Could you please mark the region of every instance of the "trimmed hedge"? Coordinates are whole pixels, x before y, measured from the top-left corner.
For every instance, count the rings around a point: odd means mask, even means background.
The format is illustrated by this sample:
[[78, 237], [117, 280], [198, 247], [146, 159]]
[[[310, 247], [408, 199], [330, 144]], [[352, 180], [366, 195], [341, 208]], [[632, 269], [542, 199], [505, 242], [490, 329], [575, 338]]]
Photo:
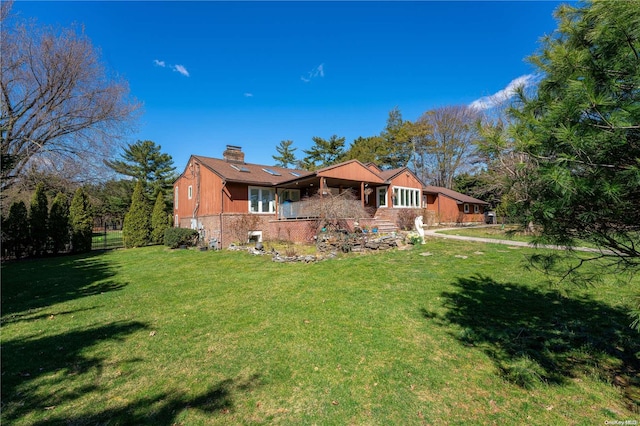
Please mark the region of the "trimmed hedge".
[[183, 228], [171, 227], [167, 228], [164, 234], [164, 244], [169, 247], [174, 249], [183, 246], [196, 246], [198, 238], [198, 233], [195, 229]]

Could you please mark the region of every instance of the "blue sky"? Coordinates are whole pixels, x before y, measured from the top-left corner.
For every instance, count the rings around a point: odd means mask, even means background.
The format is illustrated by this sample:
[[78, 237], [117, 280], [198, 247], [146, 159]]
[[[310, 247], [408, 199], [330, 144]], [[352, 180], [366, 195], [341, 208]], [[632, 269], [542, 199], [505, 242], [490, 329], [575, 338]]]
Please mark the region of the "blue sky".
[[66, 26], [75, 23], [83, 24], [87, 35], [102, 52], [102, 59], [109, 70], [122, 76], [129, 82], [131, 94], [145, 105], [138, 128], [129, 141], [152, 140], [173, 157], [177, 170], [182, 171], [190, 154], [219, 157], [227, 144], [243, 146], [247, 162], [273, 165], [276, 146], [283, 140], [292, 139], [299, 159], [312, 144], [312, 136], [327, 138], [335, 134], [346, 138], [346, 145], [358, 137], [377, 135], [384, 128], [389, 111], [398, 106], [406, 120], [415, 120], [429, 109], [447, 105], [489, 104], [493, 96], [510, 89], [512, 82], [530, 81], [534, 68], [524, 60], [539, 47], [539, 39], [557, 28], [551, 12], [562, 2], [551, 1], [357, 2], [197, 2], [59, 1], [17, 1], [12, 9], [23, 17], [37, 18], [39, 23]]

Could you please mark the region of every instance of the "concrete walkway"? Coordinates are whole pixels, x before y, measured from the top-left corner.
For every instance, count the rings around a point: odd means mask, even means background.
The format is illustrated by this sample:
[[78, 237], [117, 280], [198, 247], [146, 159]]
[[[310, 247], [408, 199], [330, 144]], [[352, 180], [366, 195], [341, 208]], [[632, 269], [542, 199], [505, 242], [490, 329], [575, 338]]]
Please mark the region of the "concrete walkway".
[[[434, 237], [458, 240], [480, 242], [486, 243], [501, 244], [518, 247], [539, 248], [558, 250], [567, 250], [568, 248], [564, 246], [550, 245], [540, 245], [536, 246], [530, 243], [518, 241], [498, 239], [463, 236], [439, 233], [442, 231], [446, 231], [459, 229], [461, 228], [439, 228], [435, 229], [425, 229], [425, 237]], [[608, 251], [594, 248], [580, 247], [573, 247], [573, 251], [590, 252], [608, 254]], [[486, 226], [479, 226], [477, 227], [469, 227], [464, 229], [488, 227]]]

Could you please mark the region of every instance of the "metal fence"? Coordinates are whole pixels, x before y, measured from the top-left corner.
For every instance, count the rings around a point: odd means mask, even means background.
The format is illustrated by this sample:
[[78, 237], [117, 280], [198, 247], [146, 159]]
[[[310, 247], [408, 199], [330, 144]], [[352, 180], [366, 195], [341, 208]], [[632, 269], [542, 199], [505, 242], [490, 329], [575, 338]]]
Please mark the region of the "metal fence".
[[106, 225], [101, 228], [94, 228], [92, 238], [92, 250], [106, 250], [124, 247], [122, 228], [112, 225]]

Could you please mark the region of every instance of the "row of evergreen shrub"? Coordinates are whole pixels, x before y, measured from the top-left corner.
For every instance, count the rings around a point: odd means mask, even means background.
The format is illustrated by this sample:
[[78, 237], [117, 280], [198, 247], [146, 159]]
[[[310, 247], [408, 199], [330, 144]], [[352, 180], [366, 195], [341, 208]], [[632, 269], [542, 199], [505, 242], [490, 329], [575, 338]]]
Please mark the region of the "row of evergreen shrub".
[[8, 216], [2, 220], [2, 257], [19, 258], [26, 256], [40, 256], [50, 253], [55, 254], [63, 252], [71, 252], [76, 253], [85, 252], [91, 250], [93, 220], [90, 202], [85, 192], [80, 187], [75, 193], [70, 205], [67, 196], [62, 193], [58, 193], [52, 202], [50, 210], [44, 185], [40, 183], [33, 194], [29, 209], [23, 201], [15, 202], [10, 205]]

